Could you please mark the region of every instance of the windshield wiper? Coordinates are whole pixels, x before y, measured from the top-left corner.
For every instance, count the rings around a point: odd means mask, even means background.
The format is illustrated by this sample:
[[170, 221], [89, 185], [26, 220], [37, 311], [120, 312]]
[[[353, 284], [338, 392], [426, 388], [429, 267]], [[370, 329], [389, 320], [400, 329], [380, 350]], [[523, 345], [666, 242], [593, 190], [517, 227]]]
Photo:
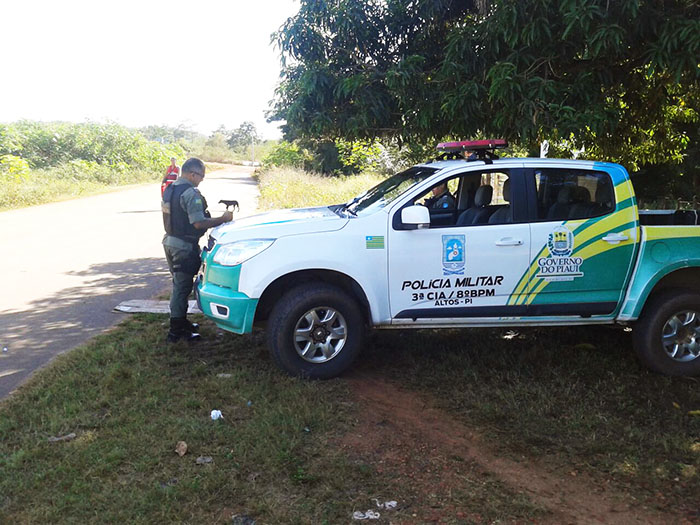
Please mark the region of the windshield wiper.
[[345, 211], [350, 213], [354, 216], [357, 216], [357, 213], [353, 210], [350, 209], [350, 207], [356, 204], [362, 200], [366, 195], [367, 194], [363, 194], [356, 197], [351, 201], [347, 203], [342, 206], [341, 211]]

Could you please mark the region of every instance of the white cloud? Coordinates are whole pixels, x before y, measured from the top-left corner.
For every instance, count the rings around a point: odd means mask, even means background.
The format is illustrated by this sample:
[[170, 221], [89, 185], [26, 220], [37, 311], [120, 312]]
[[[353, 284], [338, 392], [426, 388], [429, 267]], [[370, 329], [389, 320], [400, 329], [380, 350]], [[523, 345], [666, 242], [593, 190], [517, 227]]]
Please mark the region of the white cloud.
[[266, 125], [264, 116], [279, 76], [279, 53], [270, 43], [270, 35], [299, 9], [296, 0], [262, 0], [255, 2], [236, 0], [204, 0], [197, 2], [150, 0], [97, 1], [73, 0], [53, 1], [25, 0], [21, 2], [4, 2], [0, 10], [3, 28], [0, 34], [0, 47], [3, 51], [3, 78], [0, 84], [0, 121], [8, 122], [22, 118], [37, 120], [111, 120], [130, 126], [189, 123], [198, 131], [207, 133], [223, 124], [232, 129], [247, 119], [253, 121], [265, 137], [279, 137], [276, 125]]

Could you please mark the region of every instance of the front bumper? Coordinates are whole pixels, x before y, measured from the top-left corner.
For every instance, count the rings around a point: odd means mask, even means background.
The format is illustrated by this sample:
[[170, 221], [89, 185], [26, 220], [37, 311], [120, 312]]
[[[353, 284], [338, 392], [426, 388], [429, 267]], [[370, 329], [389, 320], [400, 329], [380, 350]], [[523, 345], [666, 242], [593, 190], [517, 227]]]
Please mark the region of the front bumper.
[[222, 329], [238, 334], [251, 333], [255, 312], [259, 299], [254, 299], [241, 292], [237, 291], [240, 272], [240, 266], [232, 267], [223, 267], [215, 264], [203, 265], [203, 273], [198, 276], [195, 288], [195, 294], [199, 306], [203, 313]]
[[253, 322], [258, 300], [250, 298], [243, 293], [210, 283], [200, 282], [197, 289], [198, 302], [203, 313], [222, 329], [239, 334], [251, 333]]

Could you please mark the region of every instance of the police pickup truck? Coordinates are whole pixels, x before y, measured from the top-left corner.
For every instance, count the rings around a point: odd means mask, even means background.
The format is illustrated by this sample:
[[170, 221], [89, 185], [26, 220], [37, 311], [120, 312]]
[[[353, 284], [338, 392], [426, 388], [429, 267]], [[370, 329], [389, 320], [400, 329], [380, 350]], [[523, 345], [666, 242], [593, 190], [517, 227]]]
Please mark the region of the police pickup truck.
[[[635, 352], [648, 368], [667, 375], [700, 375], [700, 229], [695, 212], [639, 211], [630, 177], [622, 166], [610, 163], [540, 158], [497, 158], [495, 148], [507, 146], [502, 140], [441, 143], [442, 156], [390, 177], [346, 204], [324, 207], [275, 211], [241, 219], [216, 228], [210, 235], [196, 289], [202, 311], [221, 328], [240, 334], [251, 332], [254, 325], [265, 325], [271, 358], [287, 373], [310, 378], [329, 378], [346, 371], [361, 350], [365, 329], [543, 326], [619, 323], [633, 326]], [[434, 206], [431, 193], [445, 184], [452, 197]]]

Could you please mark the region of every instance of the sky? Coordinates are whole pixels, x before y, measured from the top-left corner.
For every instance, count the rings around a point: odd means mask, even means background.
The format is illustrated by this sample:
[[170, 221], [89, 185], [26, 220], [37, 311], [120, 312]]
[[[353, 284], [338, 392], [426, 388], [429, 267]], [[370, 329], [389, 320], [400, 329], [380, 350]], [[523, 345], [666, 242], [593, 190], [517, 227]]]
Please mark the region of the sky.
[[267, 124], [264, 113], [269, 107], [280, 72], [279, 51], [270, 44], [270, 35], [299, 10], [298, 0], [203, 0], [186, 2], [178, 0], [7, 0], [0, 3], [0, 53], [2, 57], [0, 80], [0, 122], [12, 122], [18, 119], [115, 122], [131, 127], [151, 125], [187, 126], [196, 131], [207, 134], [222, 125], [232, 130], [245, 121], [252, 121], [263, 138], [280, 138], [279, 124]]

